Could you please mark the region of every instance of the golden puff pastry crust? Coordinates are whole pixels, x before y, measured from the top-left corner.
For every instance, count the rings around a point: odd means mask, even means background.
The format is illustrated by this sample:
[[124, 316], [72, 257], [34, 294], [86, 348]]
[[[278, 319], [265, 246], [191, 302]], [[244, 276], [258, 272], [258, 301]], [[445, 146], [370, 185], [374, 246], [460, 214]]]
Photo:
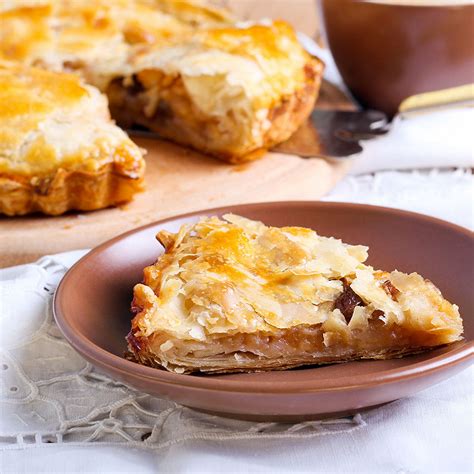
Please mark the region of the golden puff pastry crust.
[[449, 303], [432, 283], [415, 273], [377, 271], [364, 263], [368, 255], [368, 248], [360, 245], [348, 245], [339, 240], [320, 236], [313, 230], [297, 227], [275, 228], [234, 215], [225, 215], [223, 219], [215, 217], [206, 218], [193, 225], [184, 225], [176, 235], [163, 231], [156, 236], [166, 250], [154, 264], [144, 269], [144, 282], [135, 286], [132, 309], [135, 314], [127, 340], [130, 358], [144, 364], [180, 373], [200, 372], [213, 373], [277, 370], [306, 365], [340, 362], [349, 360], [392, 358], [461, 340], [463, 327], [457, 306]]
[[0, 213], [11, 215], [21, 215], [37, 211], [53, 215], [61, 214], [71, 209], [80, 210], [93, 210], [128, 201], [142, 187], [144, 164], [142, 151], [110, 119], [106, 98], [94, 87], [83, 83], [76, 75], [57, 73], [11, 63], [0, 62], [0, 172]]
[[74, 71], [108, 95], [113, 117], [123, 126], [143, 125], [166, 137], [231, 162], [241, 162], [257, 158], [268, 148], [287, 139], [310, 114], [318, 93], [323, 67], [319, 60], [311, 56], [301, 47], [292, 28], [283, 21], [267, 21], [256, 24], [236, 24], [223, 12], [189, 0], [63, 0], [59, 2], [39, 0], [28, 6], [17, 0], [9, 0], [10, 6], [1, 14], [0, 57], [61, 71]]

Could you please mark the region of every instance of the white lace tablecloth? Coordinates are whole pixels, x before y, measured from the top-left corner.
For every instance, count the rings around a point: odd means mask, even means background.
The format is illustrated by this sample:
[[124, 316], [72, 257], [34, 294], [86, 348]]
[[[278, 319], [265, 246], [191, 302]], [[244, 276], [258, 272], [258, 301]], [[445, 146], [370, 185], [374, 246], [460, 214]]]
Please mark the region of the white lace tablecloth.
[[[202, 414], [167, 401], [139, 393], [100, 374], [65, 342], [52, 319], [51, 306], [54, 289], [64, 273], [85, 251], [78, 251], [41, 258], [37, 263], [0, 270], [0, 338], [1, 356], [0, 415], [0, 473], [71, 472], [204, 472], [392, 472], [396, 473], [441, 472], [473, 472], [473, 368], [469, 369], [446, 382], [413, 396], [365, 413], [341, 419], [290, 424], [241, 422]], [[380, 172], [374, 175], [349, 176], [326, 199], [366, 202], [415, 210], [441, 217], [467, 227], [473, 227], [473, 180], [470, 171], [458, 169], [454, 171]]]

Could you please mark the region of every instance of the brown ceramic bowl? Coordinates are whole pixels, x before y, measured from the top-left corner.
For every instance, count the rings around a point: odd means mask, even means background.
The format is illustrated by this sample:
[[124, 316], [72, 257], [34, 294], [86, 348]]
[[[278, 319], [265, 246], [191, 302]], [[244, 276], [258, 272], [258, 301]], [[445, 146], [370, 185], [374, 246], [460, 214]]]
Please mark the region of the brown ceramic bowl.
[[468, 0], [319, 0], [327, 42], [344, 81], [353, 94], [363, 106], [383, 111], [392, 116], [396, 113], [401, 101], [412, 95], [472, 83], [474, 79], [474, 50], [472, 37], [474, 21], [474, 4]]
[[[280, 202], [233, 206], [197, 212], [160, 221], [124, 234], [95, 248], [71, 268], [60, 284], [54, 300], [54, 312], [57, 323], [70, 344], [86, 359], [113, 378], [141, 391], [167, 398], [196, 409], [242, 418], [293, 420], [314, 418], [337, 413], [347, 413], [388, 402], [414, 393], [455, 374], [472, 363], [474, 348], [474, 319], [472, 294], [474, 242], [473, 234], [466, 229], [426, 216], [387, 208], [341, 203], [307, 202]], [[159, 228], [175, 231], [185, 222], [194, 222], [202, 215], [220, 215], [232, 212], [276, 226], [293, 225], [311, 227], [323, 235], [335, 236], [353, 244], [363, 243], [370, 246], [370, 263], [376, 267], [388, 270], [417, 271], [437, 284], [446, 297], [459, 305], [465, 327], [465, 341], [410, 357], [384, 361], [362, 361], [278, 372], [204, 376], [177, 374], [136, 364], [124, 359], [125, 336], [129, 330], [131, 315], [129, 311], [133, 285], [142, 280], [142, 269], [155, 260], [162, 250], [154, 237]]]

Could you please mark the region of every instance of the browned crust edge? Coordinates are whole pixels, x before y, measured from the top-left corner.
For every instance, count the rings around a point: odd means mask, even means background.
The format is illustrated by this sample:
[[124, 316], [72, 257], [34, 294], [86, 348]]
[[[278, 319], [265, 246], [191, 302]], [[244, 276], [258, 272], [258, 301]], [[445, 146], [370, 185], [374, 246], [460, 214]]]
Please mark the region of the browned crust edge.
[[13, 176], [0, 175], [0, 214], [5, 214], [9, 216], [22, 215], [38, 212], [53, 216], [62, 214], [70, 210], [87, 211], [100, 209], [126, 202], [132, 199], [134, 194], [143, 190], [144, 160], [136, 164], [138, 168], [131, 173], [117, 171], [115, 163], [109, 163], [96, 172], [88, 172], [81, 170], [69, 170], [60, 168], [50, 177], [38, 181], [38, 183], [27, 182], [23, 179], [17, 179]]

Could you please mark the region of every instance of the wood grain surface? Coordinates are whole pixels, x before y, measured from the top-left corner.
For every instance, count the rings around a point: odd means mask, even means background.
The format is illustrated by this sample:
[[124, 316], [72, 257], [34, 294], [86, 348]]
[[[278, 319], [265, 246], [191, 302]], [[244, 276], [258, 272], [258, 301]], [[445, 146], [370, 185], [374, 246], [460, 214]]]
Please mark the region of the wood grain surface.
[[121, 207], [86, 213], [70, 213], [57, 217], [49, 217], [38, 215], [10, 218], [0, 216], [0, 267], [33, 261], [43, 255], [74, 249], [89, 248], [130, 229], [170, 216], [210, 207], [242, 203], [287, 200], [312, 200], [320, 198], [345, 174], [349, 163], [331, 164], [321, 159], [304, 159], [294, 156], [270, 153], [261, 160], [243, 165], [232, 166], [166, 142], [139, 140], [139, 144], [148, 150], [147, 159], [146, 191], [137, 195], [133, 202]]

